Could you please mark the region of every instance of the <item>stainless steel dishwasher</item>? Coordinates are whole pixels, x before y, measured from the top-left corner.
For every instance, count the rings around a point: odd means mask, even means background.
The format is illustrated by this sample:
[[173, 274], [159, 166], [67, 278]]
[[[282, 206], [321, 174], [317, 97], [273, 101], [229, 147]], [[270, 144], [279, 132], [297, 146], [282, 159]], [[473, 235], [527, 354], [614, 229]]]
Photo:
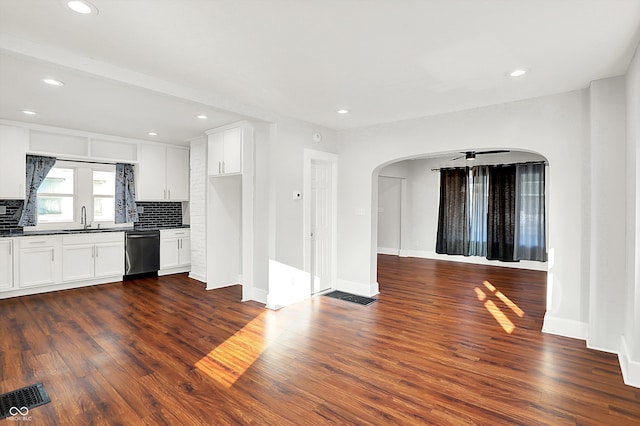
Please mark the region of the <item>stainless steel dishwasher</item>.
[[125, 277], [156, 272], [160, 269], [160, 230], [131, 230], [125, 232]]

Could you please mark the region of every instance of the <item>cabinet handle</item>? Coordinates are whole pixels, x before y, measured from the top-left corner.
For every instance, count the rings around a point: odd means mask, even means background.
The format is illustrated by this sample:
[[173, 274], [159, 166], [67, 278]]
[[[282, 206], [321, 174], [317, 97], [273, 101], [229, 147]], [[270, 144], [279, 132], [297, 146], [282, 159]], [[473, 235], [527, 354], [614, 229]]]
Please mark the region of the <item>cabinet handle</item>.
[[95, 257], [98, 258], [99, 256], [99, 251], [98, 246], [95, 246]]
[[170, 201], [171, 197], [170, 194], [170, 190], [166, 191], [168, 192], [168, 198]]
[[55, 260], [55, 250], [53, 247], [51, 250], [51, 261], [54, 262]]
[[92, 258], [95, 258], [95, 246], [92, 246]]
[[163, 199], [166, 199], [167, 197], [167, 191], [165, 188], [164, 191]]
[[220, 161], [218, 161], [218, 173], [221, 174], [222, 172], [222, 162]]
[[181, 249], [182, 245], [182, 241], [180, 238], [178, 241], [178, 249]]

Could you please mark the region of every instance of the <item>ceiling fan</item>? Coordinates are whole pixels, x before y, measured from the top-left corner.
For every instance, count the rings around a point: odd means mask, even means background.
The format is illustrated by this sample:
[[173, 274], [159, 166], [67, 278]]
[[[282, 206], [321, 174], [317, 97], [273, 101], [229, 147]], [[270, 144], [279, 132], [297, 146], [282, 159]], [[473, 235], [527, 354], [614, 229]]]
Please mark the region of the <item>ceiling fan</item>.
[[478, 152], [474, 151], [459, 152], [464, 155], [462, 155], [452, 159], [449, 161], [454, 161], [460, 159], [460, 158], [464, 158], [468, 161], [476, 160], [475, 159], [476, 155], [490, 154], [494, 154], [507, 153], [511, 151], [509, 150], [490, 150], [488, 151], [482, 151]]

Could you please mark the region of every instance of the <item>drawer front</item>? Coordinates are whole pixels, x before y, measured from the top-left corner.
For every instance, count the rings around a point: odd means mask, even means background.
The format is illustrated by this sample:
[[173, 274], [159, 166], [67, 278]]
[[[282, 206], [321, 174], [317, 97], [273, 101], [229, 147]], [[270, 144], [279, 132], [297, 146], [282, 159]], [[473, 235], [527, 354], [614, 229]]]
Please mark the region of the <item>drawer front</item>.
[[29, 236], [27, 237], [22, 237], [18, 238], [19, 245], [20, 249], [27, 248], [49, 247], [56, 246], [61, 244], [61, 238], [57, 236]]
[[62, 236], [62, 240], [64, 245], [78, 244], [95, 244], [99, 243], [120, 242], [124, 242], [124, 232], [105, 232], [101, 233], [74, 234]]
[[172, 229], [160, 230], [160, 234], [161, 238], [186, 238], [190, 237], [190, 229], [186, 228], [181, 228], [183, 229]]

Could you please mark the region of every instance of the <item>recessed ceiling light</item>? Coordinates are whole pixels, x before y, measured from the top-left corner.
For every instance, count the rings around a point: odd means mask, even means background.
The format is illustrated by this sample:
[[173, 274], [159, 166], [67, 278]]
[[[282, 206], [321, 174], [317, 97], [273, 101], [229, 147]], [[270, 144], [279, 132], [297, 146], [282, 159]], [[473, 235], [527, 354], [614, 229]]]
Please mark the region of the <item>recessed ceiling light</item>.
[[54, 86], [63, 86], [64, 84], [63, 82], [55, 79], [45, 78], [41, 80], [47, 84]]
[[527, 71], [526, 69], [517, 69], [507, 74], [511, 77], [519, 77], [524, 75], [528, 72]]
[[151, 136], [156, 136], [159, 134], [156, 132], [148, 132], [148, 135]]
[[336, 111], [339, 114], [345, 114], [349, 113], [349, 110], [345, 109], [340, 109]]
[[201, 119], [207, 119], [208, 117], [208, 116], [203, 114], [200, 114], [196, 115], [196, 118]]
[[69, 8], [75, 12], [86, 15], [90, 14], [97, 15], [99, 10], [92, 4], [87, 1], [81, 0], [71, 0], [66, 2], [66, 4]]
[[37, 113], [37, 112], [30, 110], [22, 110], [23, 113], [27, 115], [36, 115]]

